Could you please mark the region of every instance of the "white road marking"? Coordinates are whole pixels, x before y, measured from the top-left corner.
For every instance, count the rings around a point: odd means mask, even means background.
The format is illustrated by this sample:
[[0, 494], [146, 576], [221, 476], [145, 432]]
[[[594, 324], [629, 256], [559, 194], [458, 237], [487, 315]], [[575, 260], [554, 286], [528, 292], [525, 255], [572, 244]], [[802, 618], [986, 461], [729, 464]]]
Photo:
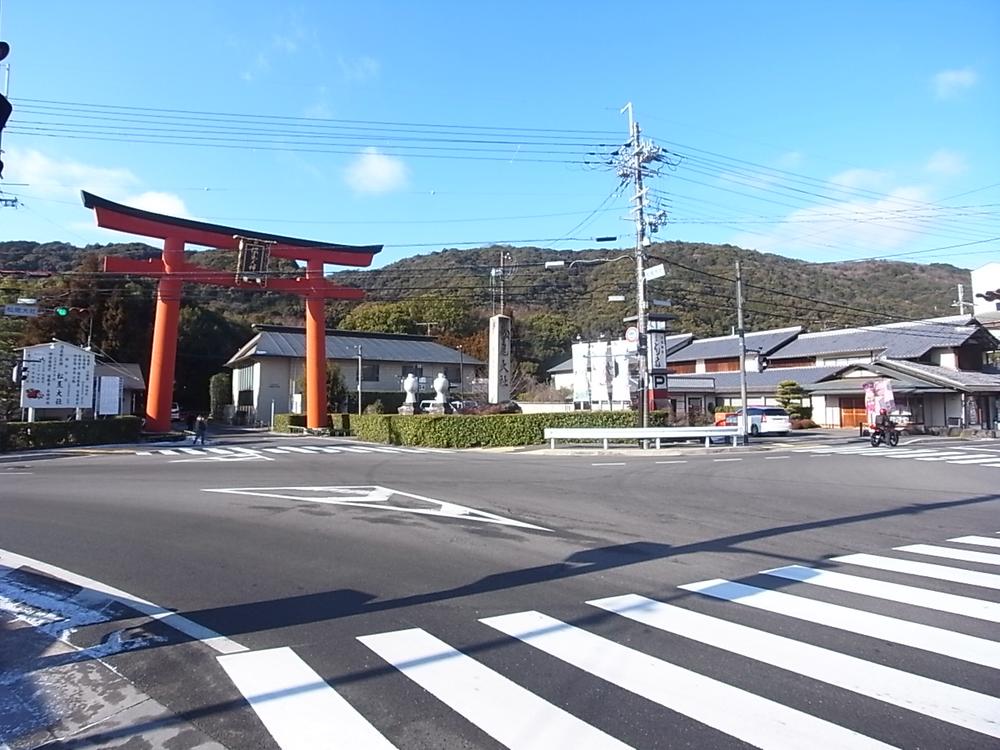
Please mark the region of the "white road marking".
[[0, 566], [11, 568], [29, 567], [39, 572], [102, 594], [193, 638], [223, 654], [236, 653], [247, 650], [246, 647], [195, 622], [146, 600], [134, 596], [126, 592], [98, 581], [48, 563], [5, 550], [0, 549]]
[[311, 750], [330, 747], [390, 749], [395, 747], [325, 681], [288, 647], [261, 651], [247, 652], [218, 657], [219, 663], [256, 713], [281, 750]]
[[927, 457], [919, 457], [914, 460], [922, 461], [951, 461], [963, 458], [965, 454], [954, 452], [951, 453]]
[[312, 455], [312, 451], [306, 449], [301, 447], [295, 446], [286, 446], [283, 451], [289, 452], [293, 452]]
[[[844, 689], [987, 735], [1000, 738], [1000, 699], [831, 650], [684, 609], [636, 595], [626, 595], [588, 602], [604, 610], [614, 612], [646, 625], [749, 658]], [[786, 742], [786, 746], [807, 747], [806, 743]], [[819, 746], [836, 747], [837, 743], [827, 742]]]
[[5, 476], [14, 475], [30, 475], [35, 472], [13, 471], [6, 471], [1, 475]]
[[[179, 451], [187, 454], [196, 455], [202, 455], [205, 451], [204, 447], [200, 451], [193, 448], [182, 447], [177, 449]], [[163, 453], [168, 453], [168, 451], [163, 451]], [[172, 450], [169, 454], [173, 454]]]
[[178, 451], [170, 449], [163, 449], [158, 452], [164, 455], [179, 455]]
[[895, 550], [948, 559], [993, 565], [1000, 565], [1000, 554], [990, 553], [960, 549], [955, 549], [925, 544], [914, 544], [894, 548]]
[[271, 447], [267, 447], [262, 449], [262, 450], [273, 453], [277, 453], [282, 454], [290, 452], [284, 448]]
[[656, 461], [655, 464], [665, 465], [672, 464], [683, 464], [688, 462], [685, 460], [672, 460], [668, 461]]
[[727, 462], [742, 461], [742, 458], [717, 458], [712, 460], [714, 462]]
[[990, 640], [897, 618], [869, 612], [722, 579], [715, 579], [683, 585], [678, 588], [805, 621], [923, 650], [995, 669], [1000, 669], [1000, 642]]
[[623, 466], [627, 464], [624, 462], [605, 462], [601, 463], [591, 463], [592, 466]]
[[146, 456], [153, 455], [153, 451], [137, 451], [136, 450], [135, 455], [142, 455]]
[[832, 561], [942, 580], [993, 589], [1000, 590], [1000, 575], [968, 570], [930, 563], [918, 562], [862, 553], [863, 554], [852, 554], [831, 558]]
[[559, 747], [572, 748], [614, 748], [624, 750], [628, 746], [451, 647], [420, 628], [358, 637], [359, 641], [424, 689], [506, 747], [543, 750]]
[[965, 458], [949, 461], [951, 463], [960, 465], [985, 463], [998, 460], [996, 456], [983, 456], [979, 457]]
[[[483, 623], [599, 678], [759, 748], [817, 747], [822, 748], [887, 748], [887, 745], [840, 726], [635, 650], [537, 612], [523, 612], [482, 619]], [[554, 746], [572, 747], [558, 743]]]
[[212, 447], [208, 447], [203, 450], [211, 453], [225, 455], [233, 455], [231, 451], [225, 448]]
[[906, 585], [855, 576], [833, 571], [815, 569], [794, 565], [761, 572], [765, 574], [799, 582], [887, 600], [983, 620], [1000, 623], [1000, 603]]
[[[294, 486], [203, 489], [207, 492], [234, 494], [294, 501], [367, 508], [389, 511], [441, 517], [469, 521], [491, 523], [548, 532], [552, 530], [546, 528], [454, 503], [435, 499], [413, 493], [375, 485], [356, 486]], [[394, 505], [389, 502], [393, 496], [398, 496], [411, 505]], [[417, 501], [423, 505], [414, 506], [412, 501]]]
[[329, 446], [323, 446], [321, 449], [323, 452], [328, 453], [336, 454], [341, 452], [340, 448]]
[[765, 455], [764, 460], [775, 460], [788, 459], [792, 457], [788, 456], [766, 456]]
[[1000, 539], [992, 537], [976, 536], [964, 536], [946, 540], [950, 542], [991, 547], [1000, 548]]

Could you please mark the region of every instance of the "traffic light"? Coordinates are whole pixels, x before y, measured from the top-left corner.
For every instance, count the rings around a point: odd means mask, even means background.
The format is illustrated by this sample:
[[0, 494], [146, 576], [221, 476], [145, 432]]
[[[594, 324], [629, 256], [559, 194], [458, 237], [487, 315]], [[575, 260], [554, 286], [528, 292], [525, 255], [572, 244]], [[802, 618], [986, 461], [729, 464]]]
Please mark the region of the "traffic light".
[[70, 309], [67, 307], [55, 307], [54, 310], [56, 314], [61, 317], [65, 317], [69, 315]]
[[1000, 289], [995, 290], [991, 290], [983, 293], [978, 293], [974, 296], [993, 302], [994, 301], [1000, 300]]
[[27, 365], [24, 361], [19, 361], [15, 363], [12, 373], [12, 379], [15, 384], [20, 384], [26, 379], [28, 374]]
[[761, 372], [765, 371], [769, 365], [769, 361], [767, 357], [763, 355], [758, 355], [758, 371]]

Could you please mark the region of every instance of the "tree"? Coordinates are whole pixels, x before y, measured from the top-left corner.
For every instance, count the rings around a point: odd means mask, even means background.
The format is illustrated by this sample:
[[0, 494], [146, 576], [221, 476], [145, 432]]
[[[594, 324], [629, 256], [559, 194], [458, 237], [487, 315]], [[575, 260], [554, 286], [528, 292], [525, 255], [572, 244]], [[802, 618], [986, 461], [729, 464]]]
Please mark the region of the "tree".
[[326, 369], [328, 409], [342, 408], [346, 405], [348, 397], [348, 392], [343, 380], [342, 374], [338, 365], [333, 360], [328, 360]]
[[419, 329], [413, 318], [410, 305], [406, 302], [394, 302], [390, 303], [374, 302], [367, 302], [358, 306], [348, 313], [339, 323], [339, 327], [346, 330], [410, 334], [418, 333]]
[[229, 370], [217, 373], [211, 377], [209, 381], [210, 393], [210, 413], [212, 418], [218, 420], [223, 418], [224, 414], [224, 407], [232, 404], [232, 374]]
[[795, 380], [787, 379], [782, 381], [777, 385], [776, 392], [776, 397], [780, 404], [789, 412], [789, 416], [793, 419], [801, 419], [806, 418], [811, 415], [804, 414], [804, 408], [802, 405], [802, 400], [805, 394], [801, 386]]

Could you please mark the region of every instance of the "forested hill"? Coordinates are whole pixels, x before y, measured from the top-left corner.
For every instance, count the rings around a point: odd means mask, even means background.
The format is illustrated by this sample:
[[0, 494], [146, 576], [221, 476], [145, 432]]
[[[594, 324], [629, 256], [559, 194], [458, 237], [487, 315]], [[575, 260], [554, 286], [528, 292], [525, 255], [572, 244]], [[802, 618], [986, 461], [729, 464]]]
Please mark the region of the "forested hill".
[[[745, 284], [747, 329], [754, 330], [800, 324], [813, 330], [952, 314], [959, 282], [969, 286], [969, 272], [950, 265], [875, 261], [818, 264], [726, 246], [667, 241], [650, 246], [648, 266], [665, 263], [666, 276], [648, 283], [648, 297], [672, 303], [668, 311], [677, 317], [672, 329], [704, 336], [727, 334], [734, 324], [734, 261], [741, 258]], [[381, 269], [332, 273], [337, 282], [365, 288], [371, 302], [394, 302], [431, 295], [467, 306], [470, 313], [489, 314], [499, 302], [500, 260], [504, 256], [503, 286], [506, 305], [518, 318], [546, 312], [555, 313], [584, 335], [621, 331], [622, 319], [635, 311], [635, 265], [630, 251], [612, 248], [574, 252], [525, 247], [493, 247], [474, 249], [449, 249], [405, 259]], [[7, 271], [49, 271], [59, 274], [75, 270], [87, 255], [119, 254], [139, 258], [159, 256], [159, 251], [141, 243], [97, 245], [80, 248], [64, 243], [0, 242], [0, 269]], [[299, 306], [283, 296], [205, 289], [192, 296], [237, 322], [292, 322], [300, 317]], [[206, 251], [189, 254], [193, 261], [218, 268], [230, 266], [236, 260], [233, 253]], [[336, 325], [356, 304], [341, 303], [332, 306], [330, 325]], [[295, 273], [288, 264], [274, 264], [272, 272]], [[565, 261], [565, 266], [545, 269], [546, 261]], [[607, 300], [624, 294], [625, 302]], [[6, 284], [5, 299], [15, 290]]]

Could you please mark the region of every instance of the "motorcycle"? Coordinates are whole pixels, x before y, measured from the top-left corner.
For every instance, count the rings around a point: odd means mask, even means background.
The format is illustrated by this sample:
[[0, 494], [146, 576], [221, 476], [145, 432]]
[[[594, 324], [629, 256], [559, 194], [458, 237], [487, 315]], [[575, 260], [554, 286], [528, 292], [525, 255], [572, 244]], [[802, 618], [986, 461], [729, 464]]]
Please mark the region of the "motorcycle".
[[884, 443], [890, 447], [894, 447], [898, 445], [899, 441], [899, 433], [895, 428], [884, 429], [874, 424], [870, 424], [870, 442], [872, 447], [877, 447], [881, 444]]

